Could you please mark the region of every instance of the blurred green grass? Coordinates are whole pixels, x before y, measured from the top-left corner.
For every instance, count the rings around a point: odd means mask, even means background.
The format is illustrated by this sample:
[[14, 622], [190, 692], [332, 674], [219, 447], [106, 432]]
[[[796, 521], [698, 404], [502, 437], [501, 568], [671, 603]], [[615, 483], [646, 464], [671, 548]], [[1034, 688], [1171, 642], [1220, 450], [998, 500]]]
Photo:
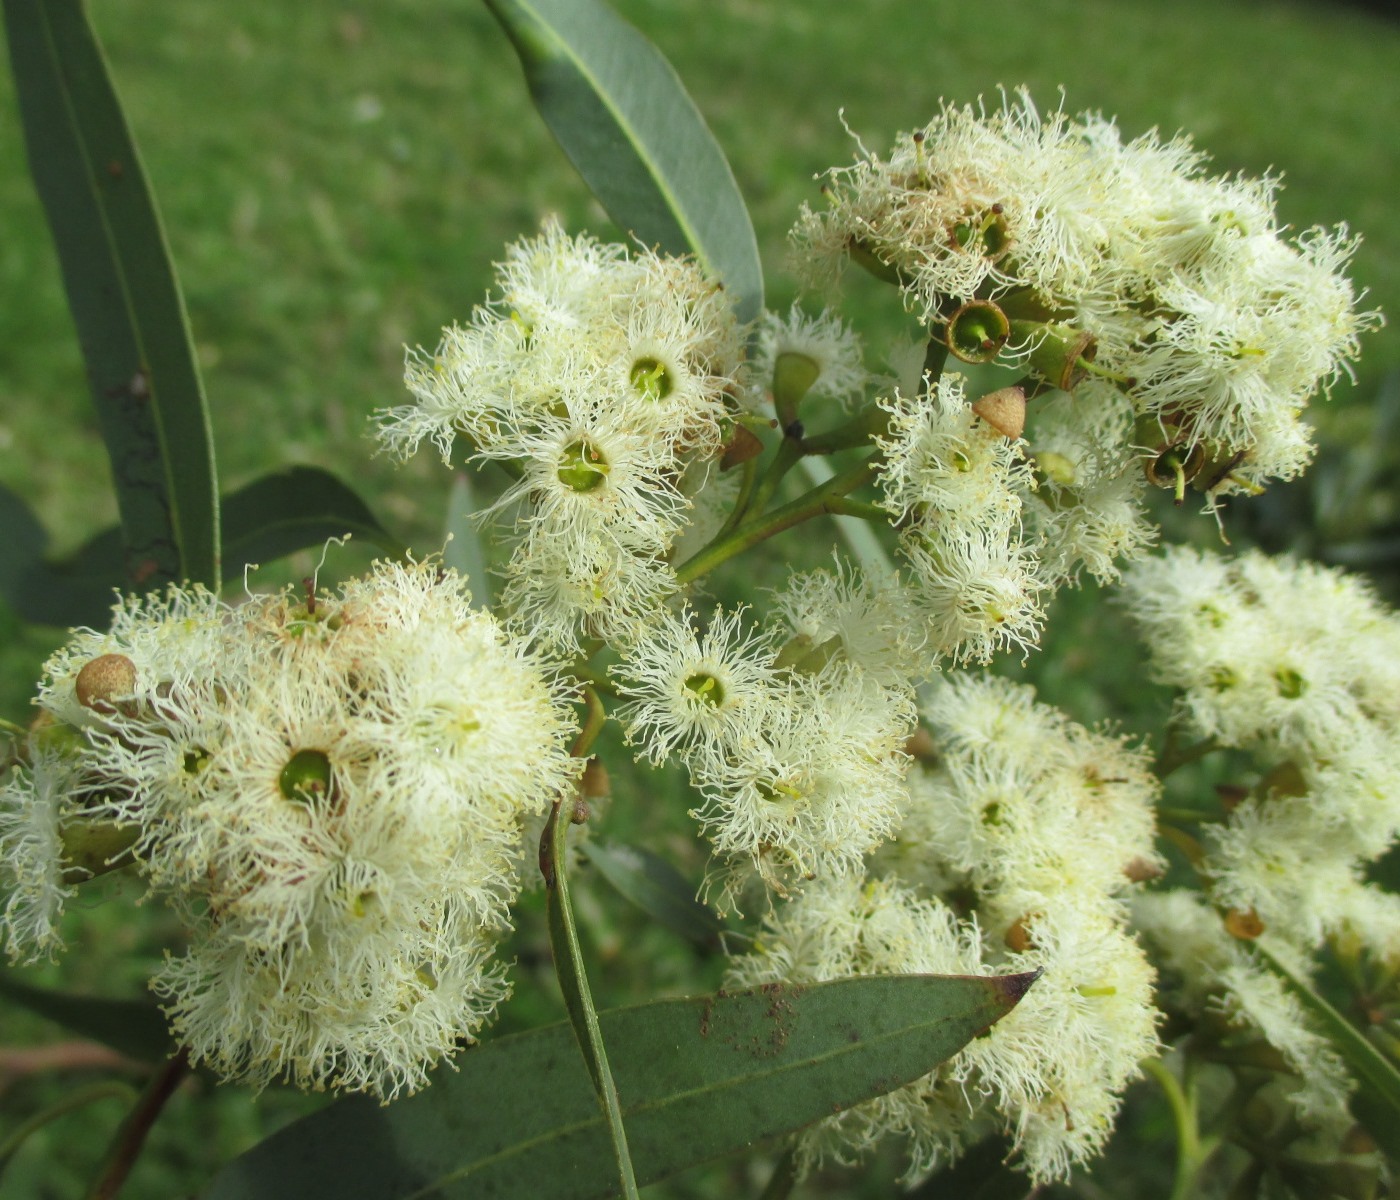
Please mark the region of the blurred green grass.
[[[374, 408], [400, 403], [403, 344], [435, 343], [441, 325], [466, 316], [485, 289], [502, 246], [557, 211], [569, 228], [613, 232], [533, 113], [510, 47], [479, 4], [152, 6], [129, 0], [96, 0], [91, 7], [162, 208], [208, 386], [225, 489], [285, 462], [317, 463], [351, 479], [421, 551], [439, 547], [449, 474], [427, 454], [402, 467], [374, 456], [365, 428]], [[1221, 171], [1283, 170], [1282, 216], [1296, 227], [1345, 220], [1366, 235], [1354, 268], [1372, 303], [1400, 314], [1399, 93], [1400, 27], [1354, 9], [1270, 0], [1006, 0], [995, 7], [934, 0], [774, 3], [755, 0], [620, 0], [617, 7], [669, 55], [730, 157], [757, 226], [774, 308], [794, 295], [783, 269], [785, 233], [801, 201], [817, 196], [813, 174], [850, 160], [853, 147], [837, 113], [875, 150], [930, 116], [941, 96], [960, 102], [1026, 83], [1040, 101], [1116, 113], [1125, 132], [1190, 130]], [[72, 546], [116, 515], [51, 244], [28, 178], [8, 77], [0, 87], [0, 482], [32, 498], [60, 548]], [[220, 1105], [181, 1102], [162, 1124], [132, 1194], [159, 1196], [185, 1191], [301, 1102], [225, 1089]], [[1062, 624], [1029, 670], [1082, 720], [1124, 714], [1143, 691], [1093, 593], [1062, 601]], [[686, 952], [605, 893], [586, 918], [596, 942], [602, 1003], [697, 977]], [[149, 968], [159, 924], [126, 908], [74, 913], [75, 949], [51, 978], [76, 987], [132, 991]], [[88, 1158], [65, 1159], [68, 1143], [105, 1137], [114, 1114], [99, 1107], [42, 1133], [12, 1169], [7, 1196], [73, 1196]], [[0, 609], [0, 715], [23, 721], [39, 664], [62, 632], [27, 628]], [[509, 1022], [553, 1016], [537, 918], [526, 912], [515, 942], [523, 1008]], [[1400, 362], [1400, 338], [1393, 327], [1367, 339], [1360, 388]], [[0, 1094], [0, 1117], [32, 1111], [62, 1085], [31, 1080]], [[666, 803], [684, 820], [680, 787], [620, 779], [619, 791]], [[49, 1037], [52, 1031], [6, 1011], [4, 1040]], [[872, 330], [895, 313], [883, 296], [856, 316]], [[699, 851], [679, 837], [668, 848], [698, 877]], [[648, 951], [637, 979], [634, 942]]]

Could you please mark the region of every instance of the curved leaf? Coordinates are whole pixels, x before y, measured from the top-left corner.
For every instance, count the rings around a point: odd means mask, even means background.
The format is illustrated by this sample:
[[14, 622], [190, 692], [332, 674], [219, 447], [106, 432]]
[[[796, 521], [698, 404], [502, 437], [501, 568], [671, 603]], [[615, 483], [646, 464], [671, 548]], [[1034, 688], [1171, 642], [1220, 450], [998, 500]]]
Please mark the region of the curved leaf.
[[157, 1061], [165, 1059], [175, 1048], [163, 1016], [153, 1001], [118, 999], [74, 995], [28, 985], [4, 973], [0, 973], [0, 996], [79, 1035], [102, 1043], [136, 1060]]
[[123, 531], [125, 586], [143, 588], [182, 578], [218, 586], [219, 518], [211, 431], [183, 303], [149, 185], [102, 55], [80, 0], [3, 0], [12, 66], [32, 174], [52, 232], [114, 478]]
[[535, 104], [556, 139], [613, 220], [643, 242], [673, 254], [693, 253], [733, 294], [741, 321], [753, 319], [762, 307], [763, 283], [754, 230], [729, 164], [670, 64], [649, 41], [598, 0], [485, 0], [515, 45]]
[[237, 577], [246, 565], [266, 563], [303, 549], [323, 544], [327, 539], [351, 534], [364, 538], [392, 555], [401, 555], [405, 548], [401, 541], [385, 529], [359, 495], [329, 472], [311, 466], [296, 466], [265, 475], [229, 494], [223, 501], [225, 537], [225, 580]]
[[[598, 1014], [627, 1124], [629, 1146], [639, 1182], [652, 1182], [695, 1164], [788, 1132], [921, 1077], [1010, 1010], [1037, 976], [994, 977], [892, 976], [846, 980], [804, 987], [776, 984], [736, 993], [652, 1003]], [[427, 1091], [385, 1107], [361, 1096], [344, 1100], [289, 1126], [230, 1164], [218, 1177], [205, 1200], [247, 1200], [272, 1194], [341, 1200], [390, 1200], [546, 1196], [558, 1200], [606, 1196], [616, 1189], [616, 1168], [595, 1094], [569, 1025], [563, 1023], [475, 1046], [461, 1057], [458, 1072], [441, 1072]]]
[[695, 899], [695, 889], [670, 862], [639, 846], [593, 840], [580, 844], [580, 852], [620, 894], [669, 929], [705, 950], [718, 950], [723, 923], [713, 909]]
[[488, 610], [493, 604], [491, 581], [479, 528], [472, 518], [478, 507], [471, 478], [466, 472], [460, 472], [455, 476], [449, 494], [445, 525], [446, 540], [443, 555], [443, 563], [468, 581], [475, 606]]
[[[361, 498], [338, 478], [316, 467], [297, 466], [261, 477], [223, 498], [224, 528], [227, 535], [223, 580], [238, 579], [246, 565], [265, 564], [291, 553], [323, 544], [327, 539], [351, 534], [364, 538], [393, 556], [404, 553], [403, 543], [385, 529]], [[7, 553], [0, 557], [0, 594], [21, 618], [39, 625], [106, 627], [115, 590], [123, 590], [123, 555], [121, 531], [115, 527], [100, 532], [63, 560], [50, 561], [43, 557], [48, 538], [34, 513], [18, 495], [0, 486], [0, 528], [8, 532]]]
[[1295, 974], [1257, 940], [1251, 945], [1255, 953], [1278, 976], [1318, 1023], [1338, 1054], [1344, 1059], [1359, 1084], [1353, 1107], [1356, 1114], [1376, 1140], [1389, 1154], [1400, 1156], [1400, 1070], [1373, 1045], [1355, 1026], [1304, 979]]

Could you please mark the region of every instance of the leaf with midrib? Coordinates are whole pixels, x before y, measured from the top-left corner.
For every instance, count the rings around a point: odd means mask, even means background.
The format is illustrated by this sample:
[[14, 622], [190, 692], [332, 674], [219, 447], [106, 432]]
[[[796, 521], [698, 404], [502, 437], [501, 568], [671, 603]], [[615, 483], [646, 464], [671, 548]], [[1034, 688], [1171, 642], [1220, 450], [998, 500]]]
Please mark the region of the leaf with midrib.
[[183, 579], [218, 586], [219, 514], [211, 428], [183, 303], [152, 192], [101, 51], [80, 0], [2, 0], [11, 59], [31, 171], [51, 229], [113, 475], [123, 531], [125, 588], [146, 588]]
[[134, 1059], [145, 1061], [161, 1061], [175, 1049], [165, 1019], [154, 1002], [147, 1000], [110, 998], [76, 995], [30, 985], [0, 971], [0, 997], [58, 1024], [71, 1032], [100, 1042]]
[[[783, 984], [701, 998], [663, 1001], [598, 1014], [619, 1093], [638, 1182], [645, 1183], [799, 1128], [925, 1075], [1012, 1008], [1037, 976], [998, 977], [891, 976], [854, 979], [801, 987]], [[426, 1091], [384, 1107], [362, 1096], [346, 1099], [289, 1126], [230, 1164], [215, 1181], [205, 1200], [251, 1200], [273, 1194], [341, 1200], [484, 1200], [495, 1196], [580, 1200], [608, 1195], [617, 1185], [616, 1167], [595, 1094], [570, 1027], [563, 1023], [474, 1046], [459, 1057], [456, 1071], [441, 1068]]]
[[647, 39], [598, 0], [485, 0], [516, 48], [536, 107], [562, 148], [615, 223], [644, 243], [673, 254], [691, 253], [726, 285], [741, 320], [752, 320], [762, 308], [762, 271], [751, 220], [727, 160], [671, 65]]
[[[363, 500], [346, 484], [320, 468], [300, 465], [268, 473], [223, 497], [225, 544], [223, 580], [239, 579], [248, 565], [265, 565], [295, 551], [323, 545], [328, 539], [348, 535], [363, 538], [389, 555], [403, 555], [404, 544], [381, 524]], [[48, 537], [31, 508], [19, 496], [0, 485], [0, 527], [12, 535], [7, 554], [0, 557], [0, 596], [25, 620], [46, 625], [105, 627], [110, 617], [114, 589], [123, 590], [121, 529], [114, 527], [103, 530], [61, 561], [44, 558]]]

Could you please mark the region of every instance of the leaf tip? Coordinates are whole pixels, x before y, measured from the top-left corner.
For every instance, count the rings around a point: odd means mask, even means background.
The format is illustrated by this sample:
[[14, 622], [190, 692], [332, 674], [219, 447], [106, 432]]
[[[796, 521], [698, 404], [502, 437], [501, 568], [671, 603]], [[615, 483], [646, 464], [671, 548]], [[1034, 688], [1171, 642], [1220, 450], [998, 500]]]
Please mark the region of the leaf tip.
[[1025, 995], [1036, 981], [1043, 975], [1045, 969], [1042, 965], [1033, 971], [1003, 976], [993, 977], [991, 981], [995, 994], [1008, 1010], [1016, 1005]]

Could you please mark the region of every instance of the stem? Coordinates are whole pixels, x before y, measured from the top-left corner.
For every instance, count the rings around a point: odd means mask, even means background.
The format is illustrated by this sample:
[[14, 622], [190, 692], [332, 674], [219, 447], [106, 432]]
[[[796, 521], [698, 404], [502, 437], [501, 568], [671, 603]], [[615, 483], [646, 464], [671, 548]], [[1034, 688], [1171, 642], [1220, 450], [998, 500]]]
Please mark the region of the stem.
[[1194, 1193], [1195, 1180], [1203, 1161], [1202, 1147], [1200, 1141], [1194, 1091], [1194, 1086], [1188, 1092], [1160, 1059], [1150, 1059], [1141, 1064], [1144, 1071], [1159, 1084], [1170, 1106], [1177, 1135], [1177, 1153], [1175, 1175], [1170, 1200], [1190, 1200]]
[[774, 1171], [758, 1200], [786, 1200], [797, 1180], [797, 1173], [795, 1157], [795, 1145], [789, 1145], [774, 1167]]
[[[540, 864], [547, 891], [549, 932], [556, 972], [570, 1020], [605, 1116], [614, 1151], [622, 1195], [629, 1200], [638, 1200], [638, 1192], [619, 1103], [586, 973], [571, 904], [566, 873], [566, 839], [570, 820], [559, 820], [564, 798], [556, 799], [540, 842]], [[599, 702], [595, 711], [596, 695], [586, 688], [586, 697], [591, 697], [589, 718], [575, 745], [576, 751], [590, 732], [596, 714], [603, 713]]]
[[766, 515], [760, 515], [713, 541], [677, 569], [677, 581], [683, 585], [694, 581], [727, 560], [778, 533], [813, 517], [834, 511], [832, 504], [872, 479], [878, 471], [878, 453], [811, 489], [798, 498]]
[[845, 496], [838, 496], [830, 499], [827, 506], [827, 511], [834, 515], [850, 516], [876, 523], [889, 524], [892, 515], [877, 503], [852, 499]]
[[120, 1097], [130, 1102], [137, 1095], [131, 1086], [123, 1082], [109, 1080], [92, 1084], [73, 1090], [49, 1108], [34, 1114], [24, 1121], [0, 1142], [0, 1174], [26, 1139], [42, 1127], [74, 1110], [94, 1102], [111, 1097]]
[[584, 685], [582, 701], [587, 709], [584, 722], [570, 751], [570, 757], [586, 758], [605, 724], [607, 715], [603, 704], [594, 684], [588, 683]]
[[759, 459], [755, 457], [745, 461], [740, 468], [742, 472], [739, 491], [733, 509], [719, 530], [720, 537], [728, 533], [740, 523], [751, 506]]
[[846, 422], [822, 434], [803, 438], [802, 447], [805, 455], [827, 455], [843, 449], [854, 448], [865, 444], [875, 435], [885, 432], [890, 415], [876, 404], [871, 404]]
[[803, 444], [800, 437], [785, 432], [774, 457], [752, 497], [749, 506], [754, 512], [761, 514], [775, 494], [782, 479], [802, 457], [804, 453]]
[[1197, 742], [1184, 745], [1177, 743], [1175, 736], [1169, 736], [1169, 740], [1154, 764], [1153, 770], [1159, 779], [1164, 779], [1180, 768], [1203, 758], [1220, 748], [1220, 744], [1212, 738], [1207, 738]]
[[104, 1164], [88, 1194], [88, 1200], [111, 1200], [119, 1193], [138, 1157], [151, 1128], [167, 1102], [189, 1070], [189, 1050], [182, 1046], [152, 1077], [130, 1113], [117, 1132], [108, 1150]]
[[925, 397], [931, 394], [943, 372], [949, 352], [948, 346], [944, 340], [931, 333], [924, 359], [919, 390], [920, 397]]

